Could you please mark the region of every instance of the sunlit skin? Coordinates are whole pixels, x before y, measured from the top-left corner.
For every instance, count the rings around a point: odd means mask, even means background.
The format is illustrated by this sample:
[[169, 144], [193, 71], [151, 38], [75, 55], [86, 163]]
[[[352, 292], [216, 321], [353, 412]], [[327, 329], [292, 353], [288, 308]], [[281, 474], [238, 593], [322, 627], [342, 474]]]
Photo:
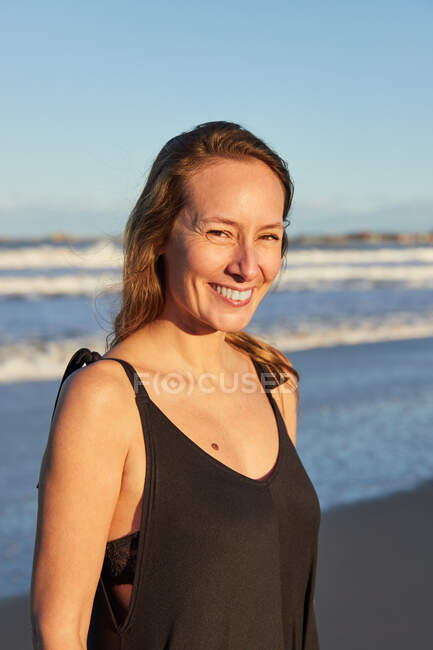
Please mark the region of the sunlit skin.
[[[280, 181], [267, 165], [255, 159], [240, 161], [223, 159], [201, 169], [188, 181], [190, 200], [186, 208], [178, 215], [168, 241], [163, 249], [167, 284], [166, 300], [161, 319], [170, 321], [188, 334], [203, 335], [219, 332], [238, 331], [247, 326], [258, 306], [280, 270], [283, 227], [284, 190]], [[210, 282], [243, 290], [254, 287], [251, 299], [247, 305], [236, 307], [221, 298], [209, 286]], [[233, 221], [233, 224], [224, 223], [224, 219]]]
[[[245, 328], [280, 270], [282, 237], [284, 232], [283, 217], [285, 194], [281, 181], [266, 164], [254, 158], [235, 160], [220, 158], [206, 163], [188, 179], [189, 201], [177, 216], [168, 239], [160, 250], [164, 257], [166, 288], [164, 308], [158, 318], [138, 330], [116, 346], [116, 352], [131, 356], [139, 367], [166, 372], [187, 370], [196, 377], [205, 372], [237, 372], [241, 363], [246, 370], [245, 357], [225, 342], [225, 333], [239, 331]], [[215, 283], [243, 290], [254, 287], [250, 302], [243, 306], [234, 306], [215, 293], [209, 283]], [[224, 223], [224, 219], [234, 223]]]

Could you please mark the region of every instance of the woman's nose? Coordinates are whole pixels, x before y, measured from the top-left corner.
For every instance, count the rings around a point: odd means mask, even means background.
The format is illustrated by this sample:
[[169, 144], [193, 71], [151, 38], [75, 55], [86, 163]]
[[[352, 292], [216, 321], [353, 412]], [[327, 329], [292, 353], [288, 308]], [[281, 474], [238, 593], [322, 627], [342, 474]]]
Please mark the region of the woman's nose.
[[240, 276], [246, 281], [250, 281], [256, 278], [258, 273], [258, 253], [253, 244], [243, 243], [239, 243], [232, 251], [232, 258], [228, 266], [228, 271], [232, 274]]

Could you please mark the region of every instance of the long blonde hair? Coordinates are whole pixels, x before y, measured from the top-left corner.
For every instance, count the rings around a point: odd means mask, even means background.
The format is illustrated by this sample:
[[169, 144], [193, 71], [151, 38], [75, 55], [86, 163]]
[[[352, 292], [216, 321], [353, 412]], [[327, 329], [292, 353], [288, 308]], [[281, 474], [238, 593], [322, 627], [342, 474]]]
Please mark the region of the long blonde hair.
[[[288, 216], [293, 197], [293, 183], [285, 161], [254, 134], [237, 124], [224, 121], [204, 123], [169, 140], [163, 147], [154, 161], [143, 190], [127, 221], [123, 236], [124, 261], [121, 294], [121, 307], [114, 319], [114, 330], [106, 336], [106, 351], [146, 324], [158, 318], [164, 307], [165, 286], [163, 260], [160, 250], [168, 238], [177, 215], [187, 203], [188, 199], [185, 180], [201, 167], [220, 158], [243, 160], [248, 157], [256, 158], [267, 164], [280, 180], [285, 190], [283, 222], [286, 227], [289, 223]], [[298, 387], [299, 375], [285, 356], [269, 343], [243, 331], [226, 333], [225, 340], [231, 345], [265, 366], [278, 383], [290, 382], [298, 400]], [[287, 234], [284, 230], [281, 253], [283, 263], [288, 246]]]

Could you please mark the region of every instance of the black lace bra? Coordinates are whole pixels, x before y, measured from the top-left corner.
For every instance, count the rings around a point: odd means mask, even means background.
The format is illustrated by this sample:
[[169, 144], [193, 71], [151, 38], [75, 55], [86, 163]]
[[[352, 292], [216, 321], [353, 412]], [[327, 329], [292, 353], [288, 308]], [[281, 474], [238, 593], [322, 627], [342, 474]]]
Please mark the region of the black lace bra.
[[140, 530], [134, 532], [117, 539], [107, 542], [105, 556], [101, 574], [105, 582], [110, 585], [133, 584], [135, 570], [137, 557], [138, 541]]

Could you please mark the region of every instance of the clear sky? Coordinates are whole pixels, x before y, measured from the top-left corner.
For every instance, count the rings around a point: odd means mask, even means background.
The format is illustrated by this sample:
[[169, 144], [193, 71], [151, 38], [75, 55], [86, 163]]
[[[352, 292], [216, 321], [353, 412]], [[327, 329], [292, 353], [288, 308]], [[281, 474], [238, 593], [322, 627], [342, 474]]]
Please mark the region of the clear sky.
[[256, 133], [286, 158], [296, 186], [289, 234], [382, 230], [433, 231], [433, 89], [433, 4], [431, 0], [319, 1], [246, 0], [134, 2], [130, 1], [18, 2], [3, 1], [0, 73], [2, 97], [0, 236], [42, 235], [55, 231], [97, 235], [120, 233], [143, 184], [152, 161], [167, 139], [202, 122], [221, 119], [237, 122]]

